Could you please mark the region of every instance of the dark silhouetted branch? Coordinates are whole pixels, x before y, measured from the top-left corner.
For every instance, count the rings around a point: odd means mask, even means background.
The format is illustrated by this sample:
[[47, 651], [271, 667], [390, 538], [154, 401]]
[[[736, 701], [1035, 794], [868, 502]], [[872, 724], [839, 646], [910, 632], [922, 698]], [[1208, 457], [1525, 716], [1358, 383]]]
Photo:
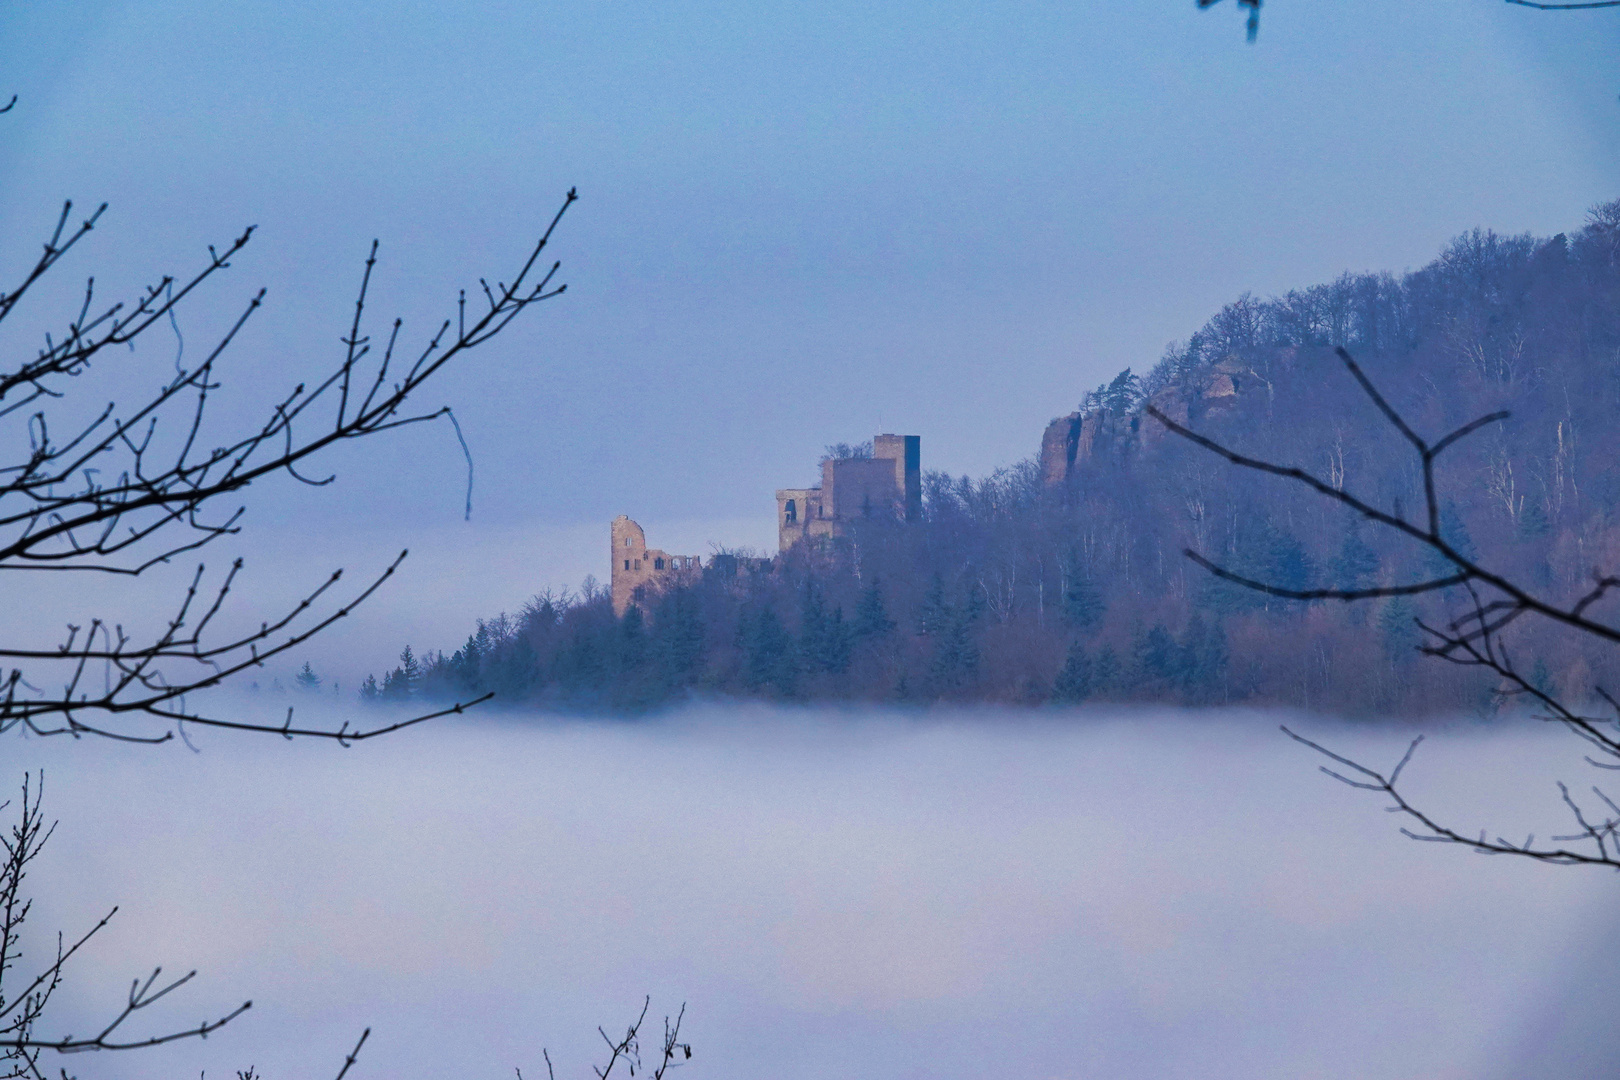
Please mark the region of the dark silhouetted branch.
[[[1523, 617], [1539, 617], [1610, 643], [1620, 643], [1620, 627], [1593, 617], [1589, 611], [1620, 585], [1620, 577], [1593, 572], [1592, 586], [1572, 603], [1556, 604], [1462, 553], [1442, 536], [1435, 463], [1440, 454], [1486, 426], [1508, 419], [1507, 412], [1494, 412], [1470, 422], [1432, 443], [1422, 438], [1390, 404], [1346, 349], [1335, 350], [1359, 387], [1419, 457], [1426, 509], [1425, 523], [1410, 523], [1397, 509], [1388, 512], [1302, 469], [1248, 457], [1175, 421], [1150, 405], [1145, 411], [1172, 432], [1238, 466], [1292, 481], [1441, 556], [1457, 573], [1365, 589], [1293, 589], [1238, 574], [1189, 549], [1186, 556], [1218, 578], [1263, 594], [1301, 601], [1336, 600], [1347, 601], [1422, 595], [1461, 587], [1471, 601], [1468, 613], [1439, 627], [1417, 619], [1424, 637], [1421, 653], [1455, 665], [1483, 668], [1498, 677], [1496, 692], [1501, 699], [1526, 698], [1544, 709], [1541, 719], [1559, 721], [1611, 762], [1586, 759], [1599, 768], [1620, 769], [1620, 703], [1600, 686], [1594, 689], [1614, 714], [1594, 717], [1572, 707], [1521, 674], [1502, 638], [1503, 631]], [[1551, 838], [1555, 844], [1588, 841], [1594, 852], [1536, 845], [1533, 836], [1521, 843], [1464, 834], [1434, 820], [1404, 799], [1395, 784], [1419, 742], [1415, 740], [1400, 764], [1387, 777], [1285, 729], [1290, 736], [1350, 770], [1359, 780], [1329, 769], [1323, 771], [1352, 786], [1382, 792], [1395, 801], [1392, 808], [1421, 824], [1423, 832], [1404, 831], [1415, 839], [1463, 844], [1483, 853], [1517, 855], [1549, 863], [1604, 865], [1620, 869], [1620, 850], [1615, 843], [1620, 811], [1600, 821], [1591, 820], [1560, 782], [1561, 798], [1581, 828], [1576, 834]], [[1596, 786], [1592, 793], [1612, 810], [1615, 804]]]
[[[491, 340], [531, 305], [562, 294], [567, 286], [554, 281], [561, 264], [540, 260], [576, 194], [572, 189], [508, 281], [481, 284], [487, 307], [469, 313], [462, 292], [455, 312], [406, 360], [400, 359], [402, 320], [395, 318], [377, 359], [364, 321], [379, 245], [368, 252], [340, 360], [316, 382], [298, 384], [269, 405], [261, 421], [211, 449], [202, 449], [207, 409], [229, 347], [264, 300], [260, 289], [193, 368], [180, 366], [157, 390], [127, 413], [110, 403], [57, 437], [52, 407], [109, 347], [132, 344], [230, 262], [253, 238], [251, 227], [184, 280], [166, 275], [128, 302], [98, 303], [92, 278], [63, 332], [48, 334], [33, 358], [0, 371], [0, 427], [9, 420], [26, 439], [27, 455], [0, 466], [0, 570], [88, 571], [134, 577], [240, 531], [243, 507], [220, 507], [220, 501], [275, 473], [318, 487], [335, 477], [308, 467], [329, 447], [450, 415], [448, 407], [416, 412], [412, 407], [426, 383], [462, 355]], [[213, 640], [206, 634], [243, 566], [239, 560], [211, 587], [199, 565], [167, 625], [150, 638], [138, 640], [118, 620], [93, 619], [85, 626], [70, 624], [65, 640], [53, 649], [0, 641], [0, 699], [0, 734], [17, 726], [36, 734], [97, 735], [137, 742], [163, 741], [173, 734], [122, 730], [122, 719], [140, 716], [153, 720], [353, 742], [476, 705], [470, 700], [428, 715], [364, 730], [303, 725], [263, 723], [206, 715], [186, 705], [186, 699], [306, 642], [368, 599], [397, 570], [404, 553], [359, 593], [331, 607], [341, 570], [254, 632]], [[0, 293], [0, 322], [14, 315], [20, 300], [98, 225], [106, 205], [70, 228], [72, 204], [67, 202], [35, 262], [14, 289]], [[102, 689], [88, 690], [92, 674], [101, 677]], [[32, 689], [52, 682], [60, 691]]]

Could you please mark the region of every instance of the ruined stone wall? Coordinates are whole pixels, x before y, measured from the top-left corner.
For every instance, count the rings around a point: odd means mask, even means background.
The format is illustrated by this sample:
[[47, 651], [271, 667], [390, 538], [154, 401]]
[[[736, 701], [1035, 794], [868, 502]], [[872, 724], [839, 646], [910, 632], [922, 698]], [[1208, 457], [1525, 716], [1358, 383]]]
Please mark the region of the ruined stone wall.
[[614, 614], [620, 617], [639, 596], [649, 597], [690, 575], [701, 572], [701, 558], [694, 556], [670, 555], [659, 549], [648, 549], [643, 529], [627, 516], [621, 515], [611, 523], [611, 581], [610, 590]]
[[911, 521], [921, 517], [920, 437], [880, 434], [873, 437], [872, 457], [832, 459], [822, 462], [822, 485], [818, 488], [777, 490], [779, 550], [785, 551], [806, 539], [839, 536], [844, 523], [872, 515], [900, 515]]
[[835, 460], [824, 463], [823, 495], [824, 503], [830, 503], [830, 515], [836, 519], [847, 520], [884, 515], [903, 514], [904, 493], [893, 460], [872, 458]]
[[780, 489], [776, 492], [779, 541], [779, 550], [784, 551], [807, 537], [831, 535], [832, 524], [823, 500], [823, 490], [819, 488], [804, 489]]

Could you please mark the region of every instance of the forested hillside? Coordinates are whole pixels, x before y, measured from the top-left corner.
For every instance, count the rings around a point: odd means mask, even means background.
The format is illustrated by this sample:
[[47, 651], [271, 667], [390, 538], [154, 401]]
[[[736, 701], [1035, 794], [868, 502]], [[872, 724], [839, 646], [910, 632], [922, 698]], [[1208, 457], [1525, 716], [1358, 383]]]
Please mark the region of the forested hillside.
[[[1357, 604], [1282, 601], [1219, 582], [1181, 555], [1190, 547], [1251, 576], [1298, 588], [1389, 583], [1432, 575], [1431, 557], [1375, 534], [1333, 504], [1233, 466], [1177, 438], [1143, 414], [1147, 403], [1247, 454], [1303, 468], [1389, 508], [1422, 511], [1418, 459], [1362, 394], [1331, 350], [1347, 347], [1417, 430], [1434, 436], [1498, 408], [1513, 414], [1450, 451], [1440, 471], [1444, 531], [1456, 546], [1554, 598], [1581, 593], [1595, 568], [1620, 566], [1620, 200], [1594, 209], [1581, 229], [1547, 239], [1477, 231], [1456, 238], [1431, 264], [1407, 275], [1357, 274], [1267, 300], [1242, 295], [1140, 377], [1128, 371], [1084, 397], [1078, 411], [1053, 423], [1038, 455], [979, 480], [927, 474], [921, 521], [866, 520], [838, 542], [761, 562], [719, 555], [693, 586], [650, 598], [618, 620], [600, 590], [536, 597], [517, 615], [484, 620], [461, 648], [405, 663], [364, 691], [371, 699], [460, 698], [493, 689], [503, 700], [585, 710], [637, 711], [697, 694], [798, 699], [900, 701], [1278, 703], [1357, 714], [1492, 710], [1496, 687], [1473, 672], [1419, 657], [1416, 619], [1445, 620], [1463, 598], [1445, 595]], [[1536, 681], [1578, 700], [1617, 674], [1614, 650], [1537, 625], [1506, 638]]]

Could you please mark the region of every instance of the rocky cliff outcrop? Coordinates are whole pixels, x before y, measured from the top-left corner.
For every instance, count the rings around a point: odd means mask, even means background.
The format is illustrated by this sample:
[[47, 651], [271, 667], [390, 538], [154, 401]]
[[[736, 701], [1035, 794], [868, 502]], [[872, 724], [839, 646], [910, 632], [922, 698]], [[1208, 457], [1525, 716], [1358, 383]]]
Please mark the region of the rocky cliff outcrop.
[[[1155, 441], [1164, 434], [1164, 429], [1138, 412], [1123, 416], [1096, 409], [1086, 412], [1078, 411], [1051, 421], [1043, 435], [1040, 456], [1043, 479], [1047, 485], [1062, 484], [1106, 450], [1123, 453]], [[1196, 374], [1183, 385], [1169, 387], [1154, 395], [1148, 403], [1179, 424], [1192, 424], [1232, 410], [1271, 384], [1236, 356], [1230, 356]]]

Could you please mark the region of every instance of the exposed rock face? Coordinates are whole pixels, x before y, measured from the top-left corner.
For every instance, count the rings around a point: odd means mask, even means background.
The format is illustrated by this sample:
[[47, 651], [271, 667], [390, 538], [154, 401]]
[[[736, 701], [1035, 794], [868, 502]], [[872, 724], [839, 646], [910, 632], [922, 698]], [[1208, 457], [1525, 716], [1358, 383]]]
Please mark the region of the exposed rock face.
[[1078, 411], [1056, 419], [1049, 423], [1043, 436], [1040, 454], [1040, 461], [1043, 479], [1048, 486], [1064, 482], [1076, 459], [1079, 439], [1083, 424], [1083, 415]]
[[[1134, 445], [1149, 445], [1166, 433], [1164, 428], [1151, 420], [1143, 421], [1139, 415], [1124, 417], [1095, 410], [1084, 413], [1078, 411], [1051, 421], [1044, 432], [1039, 459], [1045, 484], [1063, 484], [1106, 446], [1126, 449]], [[1176, 423], [1190, 424], [1233, 409], [1269, 383], [1235, 356], [1229, 356], [1196, 375], [1189, 386], [1167, 388], [1154, 396], [1149, 403]]]

